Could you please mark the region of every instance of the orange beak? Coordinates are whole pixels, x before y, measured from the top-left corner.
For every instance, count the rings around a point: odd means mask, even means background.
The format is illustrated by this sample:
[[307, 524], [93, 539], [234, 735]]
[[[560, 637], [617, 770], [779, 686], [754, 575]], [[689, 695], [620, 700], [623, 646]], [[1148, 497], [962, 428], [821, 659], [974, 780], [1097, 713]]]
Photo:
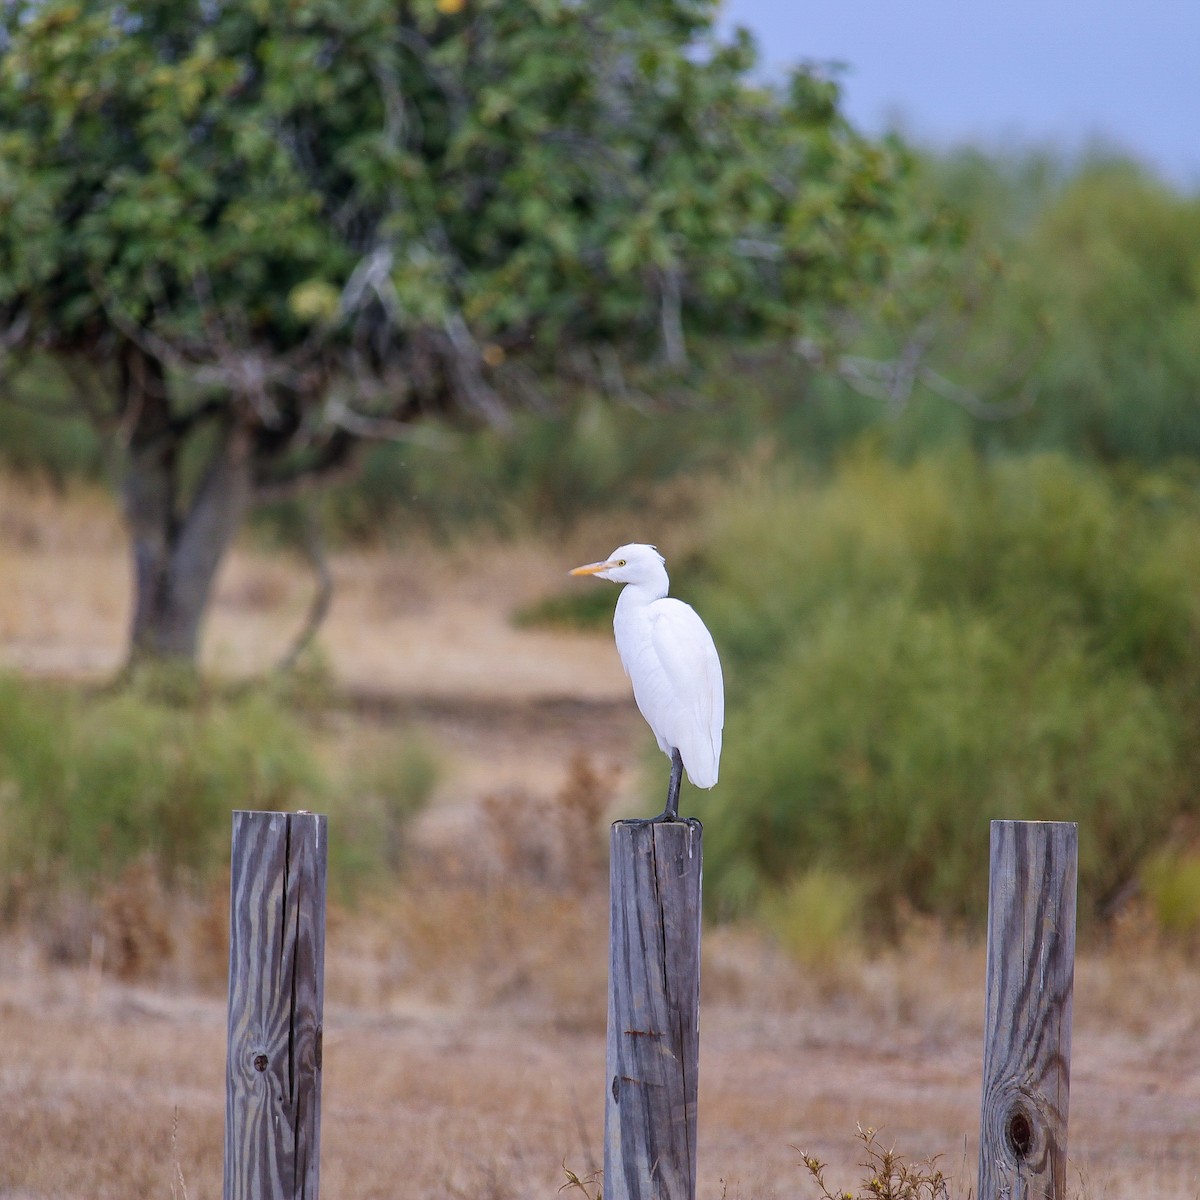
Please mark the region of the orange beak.
[[611, 561], [601, 561], [579, 566], [569, 571], [569, 575], [576, 576], [594, 575], [614, 565]]

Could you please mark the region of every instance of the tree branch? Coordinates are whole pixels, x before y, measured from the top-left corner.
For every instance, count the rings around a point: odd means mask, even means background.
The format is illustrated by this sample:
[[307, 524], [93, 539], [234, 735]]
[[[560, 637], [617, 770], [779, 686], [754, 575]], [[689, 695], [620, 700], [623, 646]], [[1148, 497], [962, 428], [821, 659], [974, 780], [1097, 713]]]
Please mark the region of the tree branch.
[[292, 670], [301, 656], [316, 637], [331, 607], [334, 590], [334, 583], [327, 559], [321, 527], [310, 506], [306, 504], [301, 507], [301, 551], [312, 569], [315, 580], [315, 591], [303, 624], [275, 669], [278, 674], [287, 674]]
[[922, 362], [930, 344], [928, 338], [914, 337], [906, 343], [900, 355], [894, 359], [874, 359], [863, 356], [845, 355], [830, 358], [821, 346], [811, 339], [796, 339], [792, 348], [818, 370], [830, 370], [860, 394], [900, 409], [908, 403], [917, 384], [922, 384], [935, 394], [958, 405], [977, 418], [992, 421], [1007, 420], [1029, 411], [1036, 401], [1036, 392], [1027, 384], [1012, 403], [996, 403], [983, 398], [973, 391], [948, 379]]
[[294, 465], [274, 476], [259, 476], [254, 480], [253, 503], [258, 504], [281, 502], [302, 497], [321, 487], [343, 479], [352, 478], [359, 469], [363, 442], [348, 433], [335, 431], [322, 447], [317, 457]]
[[387, 417], [363, 414], [348, 407], [342, 400], [334, 398], [325, 403], [324, 417], [331, 425], [361, 439], [371, 441], [392, 441], [423, 445], [439, 449], [450, 449], [457, 440], [445, 431], [429, 429], [420, 424]]
[[1028, 384], [1010, 404], [999, 404], [982, 399], [973, 392], [947, 379], [932, 369], [925, 367], [920, 370], [920, 381], [936, 394], [966, 409], [971, 415], [983, 420], [998, 421], [1013, 418], [1031, 410], [1036, 401], [1036, 390]]
[[686, 368], [688, 360], [682, 322], [682, 290], [681, 273], [677, 267], [658, 271], [661, 294], [661, 327], [664, 357], [668, 367], [679, 370]]
[[511, 416], [499, 396], [483, 377], [482, 368], [483, 358], [479, 347], [461, 314], [455, 311], [444, 320], [443, 327], [450, 352], [449, 356], [456, 383], [468, 406], [476, 411], [495, 428], [507, 431], [512, 425]]

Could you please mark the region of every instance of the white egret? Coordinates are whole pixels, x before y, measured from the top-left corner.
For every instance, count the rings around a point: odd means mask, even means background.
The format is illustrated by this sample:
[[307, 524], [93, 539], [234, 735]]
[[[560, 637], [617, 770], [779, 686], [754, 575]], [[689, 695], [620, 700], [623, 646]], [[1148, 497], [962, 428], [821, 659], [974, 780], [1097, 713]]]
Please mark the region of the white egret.
[[672, 765], [666, 807], [652, 822], [677, 820], [679, 787], [684, 768], [693, 784], [706, 790], [717, 782], [724, 716], [724, 698], [721, 666], [711, 634], [691, 606], [668, 596], [669, 582], [663, 557], [651, 545], [629, 544], [617, 548], [607, 560], [574, 568], [570, 575], [592, 575], [626, 585], [619, 595], [613, 619], [618, 654], [632, 683], [636, 703]]

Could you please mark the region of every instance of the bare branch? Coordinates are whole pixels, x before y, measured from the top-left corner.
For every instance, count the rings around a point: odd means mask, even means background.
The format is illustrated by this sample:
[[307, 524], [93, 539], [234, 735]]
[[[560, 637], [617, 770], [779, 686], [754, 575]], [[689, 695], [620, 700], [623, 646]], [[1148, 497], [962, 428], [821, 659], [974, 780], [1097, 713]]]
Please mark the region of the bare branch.
[[782, 260], [785, 256], [785, 251], [779, 243], [762, 238], [745, 236], [734, 240], [734, 250], [743, 257], [773, 262]]
[[448, 449], [454, 446], [457, 439], [447, 432], [427, 428], [420, 423], [404, 421], [388, 417], [367, 415], [353, 410], [338, 398], [332, 398], [325, 404], [323, 416], [326, 422], [358, 438], [373, 441], [392, 441], [416, 444], [438, 449]]
[[325, 551], [324, 541], [320, 524], [308, 503], [301, 508], [301, 548], [306, 560], [312, 568], [315, 580], [315, 591], [304, 622], [290, 646], [276, 667], [277, 673], [286, 674], [292, 670], [303, 653], [316, 637], [331, 607], [334, 590], [334, 583]]
[[506, 430], [511, 427], [511, 417], [499, 396], [483, 377], [482, 368], [483, 360], [482, 353], [461, 314], [455, 311], [444, 320], [443, 327], [451, 350], [450, 361], [460, 392], [469, 406], [482, 415], [493, 427]]
[[256, 478], [252, 500], [256, 504], [276, 503], [298, 499], [333, 483], [352, 478], [356, 475], [361, 464], [362, 443], [348, 434], [331, 437], [317, 457], [298, 464], [274, 476]]
[[351, 273], [342, 290], [340, 303], [343, 314], [350, 315], [358, 312], [364, 307], [369, 296], [373, 296], [381, 305], [389, 321], [395, 321], [400, 311], [399, 298], [391, 278], [391, 273], [394, 261], [394, 250], [385, 241], [377, 244], [362, 257]]
[[30, 317], [27, 309], [23, 309], [0, 335], [0, 362], [24, 340], [30, 327]]
[[[206, 339], [203, 345], [177, 344], [130, 317], [117, 302], [97, 273], [91, 272], [90, 281], [106, 314], [123, 336], [145, 356], [205, 387], [218, 387], [249, 406], [257, 420], [268, 429], [279, 426], [283, 417], [271, 394], [272, 387], [282, 387], [301, 393], [311, 388], [315, 378], [316, 336], [312, 336], [287, 354], [266, 354], [248, 345], [239, 346], [222, 321], [206, 276], [200, 271], [193, 277], [192, 284], [205, 326]], [[248, 344], [249, 337], [236, 339]]]
[[600, 381], [608, 397], [642, 414], [650, 412], [653, 406], [652, 400], [642, 391], [629, 386], [623, 372], [620, 357], [612, 345], [606, 343], [597, 347], [594, 352], [600, 371]]
[[792, 346], [795, 351], [818, 370], [830, 370], [860, 394], [886, 403], [898, 409], [907, 404], [917, 383], [922, 384], [935, 394], [960, 406], [979, 419], [993, 421], [1007, 420], [1029, 411], [1035, 403], [1037, 393], [1027, 384], [1012, 403], [1000, 404], [984, 399], [972, 390], [955, 383], [922, 362], [930, 344], [927, 339], [915, 337], [907, 342], [900, 356], [894, 359], [883, 360], [853, 355], [841, 355], [831, 359], [819, 344], [811, 339], [797, 339]]
[[127, 315], [122, 309], [97, 273], [93, 270], [88, 276], [105, 313], [116, 329], [134, 346], [146, 356], [183, 373], [190, 371], [195, 362], [174, 345]]
[[981, 399], [973, 392], [947, 379], [930, 368], [922, 368], [920, 375], [921, 382], [936, 394], [962, 407], [972, 415], [982, 420], [997, 421], [1013, 418], [1031, 410], [1036, 402], [1036, 390], [1028, 384], [1010, 404], [998, 404]]
[[660, 314], [664, 359], [672, 369], [686, 369], [688, 359], [682, 321], [682, 277], [678, 267], [659, 270], [661, 298]]

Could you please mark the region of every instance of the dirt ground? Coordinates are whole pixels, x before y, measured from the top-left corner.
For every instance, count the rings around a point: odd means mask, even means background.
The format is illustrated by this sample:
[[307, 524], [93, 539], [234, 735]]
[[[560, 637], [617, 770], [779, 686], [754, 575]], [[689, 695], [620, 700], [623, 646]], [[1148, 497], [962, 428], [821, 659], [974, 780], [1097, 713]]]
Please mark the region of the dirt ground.
[[[604, 1051], [604, 888], [515, 900], [501, 885], [470, 905], [457, 893], [454, 923], [438, 924], [440, 891], [330, 916], [322, 1138], [322, 1192], [328, 1197], [499, 1200], [556, 1195], [567, 1167], [586, 1177], [601, 1158]], [[900, 946], [807, 974], [749, 930], [707, 929], [702, 984], [699, 1174], [701, 1200], [768, 1200], [818, 1195], [799, 1163], [799, 1147], [829, 1162], [830, 1186], [858, 1186], [856, 1126], [876, 1127], [910, 1159], [938, 1155], [958, 1197], [974, 1188], [982, 1042], [983, 958], [979, 944], [916, 926]], [[550, 798], [583, 753], [621, 810], [644, 739], [609, 637], [520, 630], [509, 620], [515, 607], [564, 587], [565, 568], [607, 552], [604, 545], [515, 545], [337, 555], [338, 598], [321, 642], [347, 703], [343, 719], [381, 737], [416, 724], [436, 740], [449, 767], [420, 834], [429, 848], [454, 842], [495, 794]], [[118, 982], [95, 965], [54, 965], [25, 930], [0, 940], [0, 1200], [217, 1197], [221, 1187], [225, 1013], [219, 986], [169, 979], [153, 987]], [[1133, 926], [1082, 953], [1077, 967], [1070, 1117], [1071, 1195], [1091, 1197], [1200, 1197], [1200, 969]], [[98, 495], [58, 497], [0, 481], [0, 667], [47, 677], [102, 678], [119, 664], [128, 595], [124, 546], [112, 507]], [[210, 672], [260, 671], [281, 653], [303, 613], [309, 585], [301, 568], [285, 558], [240, 550], [222, 577], [204, 657]], [[413, 957], [399, 961], [400, 931], [427, 920], [429, 979]]]

